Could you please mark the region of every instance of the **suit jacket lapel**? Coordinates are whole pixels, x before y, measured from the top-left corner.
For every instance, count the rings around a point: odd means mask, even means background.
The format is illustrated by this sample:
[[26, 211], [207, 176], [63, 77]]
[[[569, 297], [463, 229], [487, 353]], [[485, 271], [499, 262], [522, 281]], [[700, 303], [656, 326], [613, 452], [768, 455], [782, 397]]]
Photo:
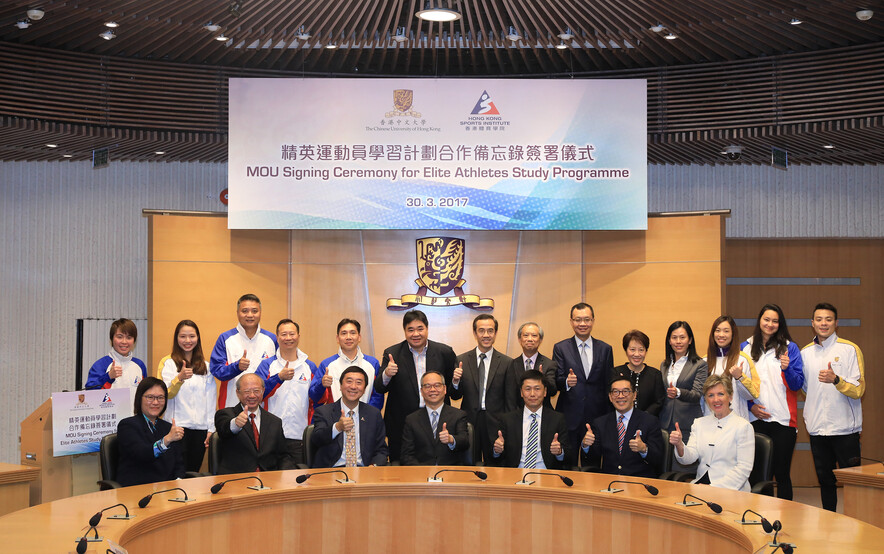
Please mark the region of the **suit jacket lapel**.
[[470, 353], [466, 360], [464, 373], [471, 375], [471, 384], [474, 388], [475, 393], [481, 397], [481, 384], [479, 379], [477, 359], [475, 353], [475, 348]]
[[689, 359], [686, 362], [676, 381], [678, 385], [679, 384], [686, 385], [692, 385], [684, 388], [692, 389], [693, 374], [696, 364]]
[[[403, 361], [394, 360], [401, 367], [400, 371], [406, 374], [407, 379], [410, 381], [410, 387], [419, 398], [417, 378], [416, 374], [417, 372], [414, 361], [414, 357], [406, 340], [403, 347], [401, 356]], [[430, 352], [429, 343], [427, 349], [427, 361], [429, 361]], [[406, 370], [403, 372], [402, 369]]]
[[501, 354], [495, 349], [490, 350], [490, 355], [486, 358], [489, 362], [487, 368], [487, 373], [486, 382], [490, 384], [495, 376], [500, 365]]
[[576, 341], [576, 337], [572, 336], [568, 341], [568, 346], [572, 353], [573, 359], [577, 361], [579, 365], [579, 368], [565, 368], [566, 370], [573, 369], [579, 381], [587, 381], [585, 371], [583, 371], [582, 359], [581, 354]]

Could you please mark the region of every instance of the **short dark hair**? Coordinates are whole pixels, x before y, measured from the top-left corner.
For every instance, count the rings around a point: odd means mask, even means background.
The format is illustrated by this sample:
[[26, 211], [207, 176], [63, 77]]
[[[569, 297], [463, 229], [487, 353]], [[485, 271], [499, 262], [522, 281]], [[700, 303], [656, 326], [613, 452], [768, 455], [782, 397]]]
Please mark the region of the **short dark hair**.
[[137, 341], [137, 328], [133, 321], [125, 318], [121, 318], [114, 321], [111, 325], [109, 334], [109, 338], [112, 342], [115, 334], [119, 331], [132, 337], [133, 340]]
[[255, 302], [261, 305], [260, 299], [254, 294], [249, 293], [243, 295], [238, 299], [237, 304], [237, 308], [238, 310], [242, 302], [247, 301]]
[[812, 319], [815, 315], [815, 312], [819, 310], [827, 310], [833, 312], [836, 321], [838, 319], [838, 315], [837, 308], [833, 305], [829, 303], [825, 302], [821, 302], [816, 305], [812, 313]]
[[158, 416], [162, 416], [166, 409], [168, 401], [168, 390], [164, 381], [152, 376], [148, 376], [141, 380], [136, 389], [134, 399], [134, 415], [143, 415], [142, 406], [142, 399], [146, 391], [156, 386], [160, 386], [163, 390], [163, 394], [166, 400], [162, 409]]
[[592, 306], [584, 302], [580, 302], [572, 306], [569, 314], [573, 319], [573, 313], [575, 310], [590, 309], [592, 317], [594, 320], [594, 310]]
[[299, 335], [300, 333], [300, 329], [299, 324], [291, 319], [287, 318], [285, 318], [280, 320], [277, 324], [276, 328], [276, 332], [278, 335], [279, 331], [279, 328], [284, 324], [293, 324], [296, 328], [296, 329]]
[[494, 325], [495, 333], [498, 329], [498, 321], [490, 314], [480, 314], [473, 319], [472, 326], [474, 333], [475, 333], [477, 329], [477, 325], [479, 321], [488, 320], [493, 321]]
[[531, 369], [523, 372], [519, 379], [519, 388], [521, 389], [525, 381], [530, 380], [537, 380], [541, 382], [546, 389], [546, 382], [545, 384], [543, 373], [535, 369]]
[[646, 334], [639, 330], [633, 329], [625, 334], [622, 340], [623, 348], [624, 352], [628, 349], [629, 345], [633, 340], [640, 343], [647, 350], [649, 347], [649, 338]]
[[339, 383], [343, 383], [344, 378], [347, 374], [354, 373], [358, 373], [362, 375], [365, 386], [369, 385], [368, 384], [368, 378], [366, 373], [361, 367], [353, 365], [346, 368], [342, 373], [339, 379]]
[[428, 327], [428, 320], [425, 313], [419, 310], [409, 310], [404, 314], [403, 319], [403, 329], [407, 327], [411, 323], [416, 320], [418, 320]]
[[609, 393], [613, 388], [614, 383], [621, 381], [626, 381], [629, 385], [630, 390], [634, 391], [634, 386], [631, 380], [625, 376], [621, 374], [616, 374], [608, 381], [608, 387]]
[[340, 333], [341, 330], [344, 325], [351, 324], [356, 327], [357, 333], [361, 333], [361, 324], [357, 320], [348, 318], [343, 318], [337, 325], [336, 333]]
[[421, 376], [420, 380], [420, 384], [423, 384], [423, 379], [428, 375], [439, 375], [441, 378], [444, 385], [446, 383], [445, 376], [440, 372], [436, 370], [428, 370]]

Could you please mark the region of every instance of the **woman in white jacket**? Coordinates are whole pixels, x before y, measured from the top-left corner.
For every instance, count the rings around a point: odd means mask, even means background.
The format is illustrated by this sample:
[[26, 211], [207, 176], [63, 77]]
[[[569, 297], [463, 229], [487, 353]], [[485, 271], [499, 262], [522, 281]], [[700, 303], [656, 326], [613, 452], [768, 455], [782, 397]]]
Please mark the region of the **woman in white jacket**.
[[676, 459], [682, 464], [690, 464], [699, 459], [697, 477], [693, 482], [742, 491], [750, 491], [748, 479], [754, 464], [755, 442], [754, 431], [750, 423], [732, 411], [731, 404], [733, 395], [732, 380], [729, 376], [710, 375], [703, 386], [703, 395], [712, 413], [694, 421], [688, 445], [683, 442], [681, 432], [678, 428], [670, 434], [670, 441], [675, 447]]
[[203, 354], [199, 330], [195, 322], [183, 319], [176, 327], [173, 339], [172, 353], [160, 361], [158, 370], [159, 376], [168, 386], [168, 401], [164, 419], [171, 422], [174, 417], [177, 425], [184, 428], [183, 445], [186, 471], [199, 472], [209, 438], [214, 431], [214, 417], [217, 400], [217, 391], [215, 379], [208, 370], [208, 362]]

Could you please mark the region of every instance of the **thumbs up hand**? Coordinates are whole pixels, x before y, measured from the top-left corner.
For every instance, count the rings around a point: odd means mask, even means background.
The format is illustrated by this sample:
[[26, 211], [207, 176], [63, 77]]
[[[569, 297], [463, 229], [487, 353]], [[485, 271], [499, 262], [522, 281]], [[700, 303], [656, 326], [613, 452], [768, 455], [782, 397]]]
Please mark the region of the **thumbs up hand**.
[[438, 435], [439, 441], [444, 444], [450, 444], [454, 443], [454, 439], [452, 435], [447, 431], [447, 423], [443, 423], [442, 429]]
[[176, 424], [174, 417], [172, 423], [172, 427], [169, 432], [164, 438], [164, 444], [168, 447], [172, 442], [177, 441], [182, 439], [184, 435], [184, 429]]
[[462, 377], [463, 373], [463, 364], [464, 363], [460, 362], [457, 368], [454, 370], [452, 382], [453, 385], [458, 385]]
[[182, 363], [182, 368], [179, 372], [177, 377], [179, 381], [184, 381], [190, 378], [193, 374], [193, 370], [184, 363]]
[[493, 446], [493, 450], [495, 454], [499, 455], [503, 452], [504, 448], [504, 440], [501, 432], [499, 429], [497, 438], [495, 441]]
[[631, 451], [639, 453], [643, 453], [647, 452], [647, 445], [642, 441], [641, 434], [641, 430], [637, 430], [634, 438], [629, 441], [629, 447]]
[[246, 357], [245, 352], [242, 357], [239, 361], [238, 364], [238, 368], [240, 372], [244, 372], [249, 369], [250, 365], [250, 360]]
[[683, 446], [682, 434], [679, 425], [676, 421], [675, 427], [677, 428], [674, 431], [670, 432], [669, 439], [670, 443], [676, 446]]
[[122, 366], [114, 362], [108, 372], [111, 379], [116, 379], [122, 377], [123, 371]]
[[573, 387], [577, 385], [577, 377], [573, 370], [574, 369], [569, 369], [569, 373], [566, 380], [566, 385], [569, 387]]
[[238, 414], [234, 421], [235, 425], [240, 428], [242, 428], [248, 423], [249, 419], [249, 413], [248, 409], [243, 409], [243, 411]]
[[282, 370], [280, 370], [279, 375], [280, 379], [285, 380], [291, 380], [294, 375], [294, 368], [290, 368], [290, 361], [287, 361], [286, 364]]
[[389, 361], [386, 368], [385, 367], [384, 373], [388, 378], [392, 378], [394, 376], [398, 373], [398, 365], [394, 362], [392, 354], [388, 354], [389, 357]]
[[819, 372], [818, 381], [825, 383], [834, 383], [836, 375], [833, 370], [831, 362], [829, 362], [827, 368]]
[[586, 426], [587, 431], [582, 441], [582, 447], [587, 448], [593, 445], [595, 441], [595, 436], [591, 428], [590, 424], [587, 423]]
[[563, 450], [561, 444], [558, 439], [558, 433], [555, 433], [553, 440], [550, 447], [550, 451], [554, 456], [558, 456], [562, 454]]
[[331, 374], [326, 370], [326, 373], [323, 375], [321, 383], [323, 387], [328, 388], [332, 386], [333, 382], [333, 378]]

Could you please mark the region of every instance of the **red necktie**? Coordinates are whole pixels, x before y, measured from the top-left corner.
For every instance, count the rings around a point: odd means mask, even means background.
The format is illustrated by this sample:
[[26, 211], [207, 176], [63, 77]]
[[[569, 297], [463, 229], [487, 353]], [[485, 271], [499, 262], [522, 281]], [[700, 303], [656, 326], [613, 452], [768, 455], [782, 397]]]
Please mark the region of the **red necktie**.
[[250, 421], [253, 431], [256, 449], [259, 449], [259, 431], [256, 424], [256, 414], [250, 413], [249, 415]]

